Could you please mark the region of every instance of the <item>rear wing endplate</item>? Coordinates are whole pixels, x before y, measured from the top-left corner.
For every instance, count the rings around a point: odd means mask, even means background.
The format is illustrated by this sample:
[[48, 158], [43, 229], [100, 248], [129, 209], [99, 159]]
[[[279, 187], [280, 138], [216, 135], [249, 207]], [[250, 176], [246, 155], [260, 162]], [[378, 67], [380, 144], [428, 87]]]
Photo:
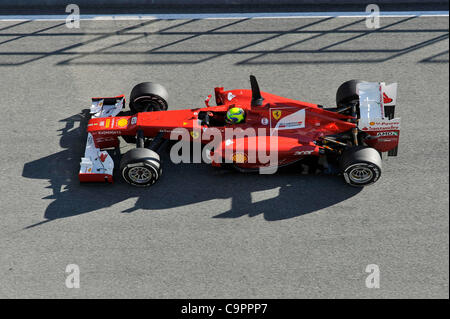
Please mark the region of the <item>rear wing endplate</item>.
[[372, 146], [382, 152], [388, 152], [388, 156], [397, 156], [400, 127], [400, 118], [395, 118], [395, 108], [397, 101], [397, 92], [398, 84], [394, 83], [387, 85], [383, 82], [363, 82], [358, 84], [357, 88], [360, 101], [360, 117], [358, 125], [360, 129], [364, 131], [370, 135]]

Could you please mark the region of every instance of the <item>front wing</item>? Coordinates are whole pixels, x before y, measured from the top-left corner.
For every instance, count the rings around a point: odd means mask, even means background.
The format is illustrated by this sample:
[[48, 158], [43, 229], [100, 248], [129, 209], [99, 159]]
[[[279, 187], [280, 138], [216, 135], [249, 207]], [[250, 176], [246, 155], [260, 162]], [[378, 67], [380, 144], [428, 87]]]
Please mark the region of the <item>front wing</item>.
[[[80, 182], [113, 182], [113, 176], [114, 162], [113, 160], [107, 151], [103, 151], [95, 146], [94, 139], [91, 133], [88, 133], [84, 156], [81, 160], [80, 166], [79, 177]], [[111, 98], [93, 98], [91, 107], [90, 108], [90, 112], [91, 118], [104, 118], [116, 116], [123, 108], [125, 104], [125, 99], [123, 95]]]

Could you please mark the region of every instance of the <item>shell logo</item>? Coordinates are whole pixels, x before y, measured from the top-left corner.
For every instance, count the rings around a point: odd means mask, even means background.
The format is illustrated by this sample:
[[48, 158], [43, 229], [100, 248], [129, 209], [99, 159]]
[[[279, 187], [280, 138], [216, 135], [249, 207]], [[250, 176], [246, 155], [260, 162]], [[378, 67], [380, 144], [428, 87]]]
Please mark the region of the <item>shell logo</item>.
[[232, 157], [233, 162], [238, 163], [247, 163], [248, 159], [247, 155], [244, 153], [234, 153]]
[[124, 118], [123, 118], [119, 120], [118, 121], [117, 123], [118, 127], [123, 127], [127, 126], [128, 122], [128, 120]]
[[369, 123], [371, 126], [375, 125], [375, 122], [371, 122]]

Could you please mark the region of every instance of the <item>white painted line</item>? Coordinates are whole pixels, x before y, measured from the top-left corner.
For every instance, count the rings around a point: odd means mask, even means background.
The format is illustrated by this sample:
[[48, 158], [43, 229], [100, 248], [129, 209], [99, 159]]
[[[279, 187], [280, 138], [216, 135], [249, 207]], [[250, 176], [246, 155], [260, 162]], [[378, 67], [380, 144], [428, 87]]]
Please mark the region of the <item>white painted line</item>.
[[[198, 19], [267, 19], [290, 18], [323, 18], [334, 17], [338, 18], [361, 17], [367, 17], [370, 13], [362, 12], [282, 12], [280, 13], [219, 13], [213, 14], [209, 13], [189, 14], [127, 14], [105, 15], [80, 15], [80, 20], [96, 20], [100, 21], [117, 20], [156, 20], [154, 19], [169, 20]], [[0, 15], [0, 21], [65, 21], [68, 15]], [[393, 11], [381, 11], [379, 16], [386, 17], [403, 17], [407, 16], [430, 17], [434, 17], [438, 16], [449, 17], [449, 11], [403, 11], [399, 12]]]

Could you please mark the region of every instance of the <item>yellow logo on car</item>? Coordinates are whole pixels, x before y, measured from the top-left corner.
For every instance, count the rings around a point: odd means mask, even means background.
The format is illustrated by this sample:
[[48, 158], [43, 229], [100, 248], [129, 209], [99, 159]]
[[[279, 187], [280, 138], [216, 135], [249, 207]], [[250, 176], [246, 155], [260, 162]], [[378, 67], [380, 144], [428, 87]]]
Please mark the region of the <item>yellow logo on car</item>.
[[282, 111], [280, 110], [273, 110], [272, 113], [273, 118], [276, 120], [280, 119], [281, 115], [282, 115]]
[[238, 163], [247, 163], [248, 159], [246, 154], [244, 153], [234, 153], [232, 157], [233, 162]]
[[118, 127], [123, 127], [127, 126], [128, 122], [128, 120], [124, 118], [120, 119], [117, 123]]
[[190, 134], [191, 135], [193, 139], [195, 139], [199, 138], [200, 134], [198, 131], [191, 131]]

